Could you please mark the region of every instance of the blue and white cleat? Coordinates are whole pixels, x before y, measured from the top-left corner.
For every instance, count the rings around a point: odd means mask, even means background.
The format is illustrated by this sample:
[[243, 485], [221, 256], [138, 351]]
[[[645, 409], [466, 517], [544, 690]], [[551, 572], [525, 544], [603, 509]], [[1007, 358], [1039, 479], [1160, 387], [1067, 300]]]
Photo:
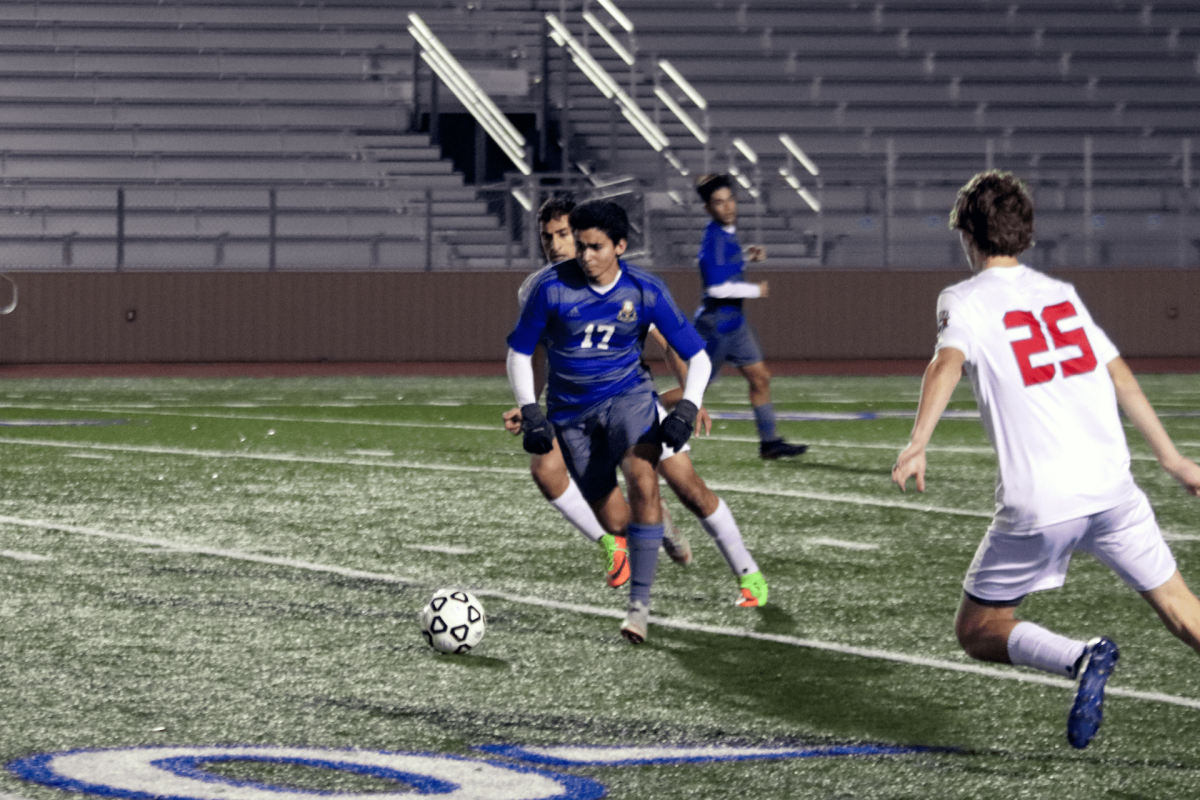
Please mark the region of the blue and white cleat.
[[1105, 686], [1119, 658], [1119, 650], [1115, 642], [1106, 637], [1099, 637], [1089, 641], [1075, 669], [1076, 674], [1081, 677], [1076, 696], [1068, 717], [1067, 738], [1072, 746], [1079, 749], [1087, 747], [1102, 723]]

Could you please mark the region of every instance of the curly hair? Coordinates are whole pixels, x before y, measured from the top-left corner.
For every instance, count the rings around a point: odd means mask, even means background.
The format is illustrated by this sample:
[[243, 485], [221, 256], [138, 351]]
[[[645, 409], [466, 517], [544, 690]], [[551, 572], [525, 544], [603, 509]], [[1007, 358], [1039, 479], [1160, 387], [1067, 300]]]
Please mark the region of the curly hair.
[[1011, 173], [997, 170], [990, 170], [976, 174], [959, 190], [955, 204], [950, 213], [949, 228], [963, 231], [985, 256], [1017, 256], [1034, 244], [1033, 200], [1027, 186]]

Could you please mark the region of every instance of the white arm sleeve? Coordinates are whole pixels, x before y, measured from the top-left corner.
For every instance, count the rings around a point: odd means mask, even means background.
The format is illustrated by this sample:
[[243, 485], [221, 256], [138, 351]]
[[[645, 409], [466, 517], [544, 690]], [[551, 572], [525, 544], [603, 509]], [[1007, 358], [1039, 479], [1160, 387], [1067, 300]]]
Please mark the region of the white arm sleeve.
[[509, 382], [519, 408], [532, 403], [536, 403], [537, 399], [534, 390], [534, 375], [531, 355], [522, 354], [509, 347], [506, 364]]
[[703, 403], [703, 396], [711, 375], [712, 367], [711, 361], [705, 350], [701, 349], [688, 362], [688, 372], [684, 389], [683, 399], [691, 401], [699, 408]]
[[761, 298], [761, 288], [759, 284], [739, 281], [728, 281], [721, 284], [708, 287], [705, 291], [707, 296], [718, 299], [753, 298]]

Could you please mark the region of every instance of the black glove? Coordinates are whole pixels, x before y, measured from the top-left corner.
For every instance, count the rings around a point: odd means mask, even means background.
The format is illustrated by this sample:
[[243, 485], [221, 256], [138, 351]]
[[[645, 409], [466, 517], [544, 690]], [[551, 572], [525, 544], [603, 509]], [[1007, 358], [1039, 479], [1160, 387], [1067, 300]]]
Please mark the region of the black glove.
[[661, 441], [676, 451], [687, 442], [693, 431], [699, 408], [692, 402], [687, 400], [680, 400], [661, 425]]
[[521, 426], [523, 434], [523, 447], [526, 452], [537, 455], [542, 455], [552, 451], [555, 434], [553, 428], [542, 412], [538, 403], [531, 403], [521, 407], [522, 421]]

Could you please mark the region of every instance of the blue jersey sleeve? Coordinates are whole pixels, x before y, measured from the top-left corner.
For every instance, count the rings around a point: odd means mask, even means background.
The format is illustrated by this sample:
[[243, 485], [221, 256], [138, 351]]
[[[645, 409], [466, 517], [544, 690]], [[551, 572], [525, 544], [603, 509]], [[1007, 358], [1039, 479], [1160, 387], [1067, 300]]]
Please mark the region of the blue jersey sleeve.
[[655, 325], [678, 355], [686, 361], [705, 348], [705, 343], [692, 324], [679, 308], [665, 285], [658, 282], [653, 297], [653, 304], [650, 308], [650, 321]]
[[521, 314], [514, 329], [507, 338], [507, 345], [514, 351], [531, 356], [542, 338], [548, 323], [547, 281], [543, 280], [532, 288], [532, 293], [522, 307]]

